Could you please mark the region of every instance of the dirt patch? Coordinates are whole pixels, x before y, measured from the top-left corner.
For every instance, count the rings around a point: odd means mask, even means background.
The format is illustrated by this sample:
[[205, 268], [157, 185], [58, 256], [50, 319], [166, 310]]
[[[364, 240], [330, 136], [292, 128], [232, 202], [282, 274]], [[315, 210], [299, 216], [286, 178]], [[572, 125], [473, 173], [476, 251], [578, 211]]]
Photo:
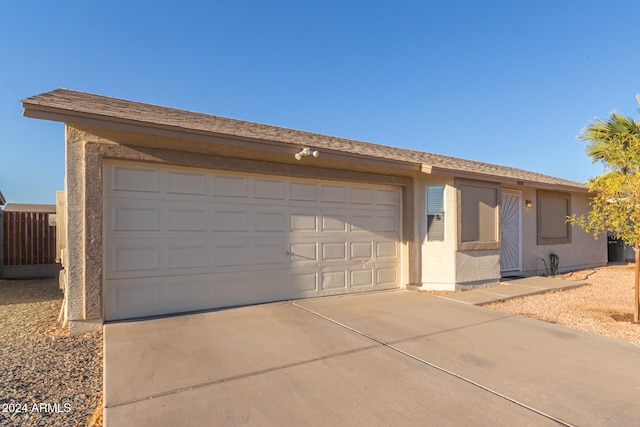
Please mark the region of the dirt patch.
[[633, 318], [634, 264], [626, 264], [573, 272], [560, 276], [567, 280], [586, 280], [588, 285], [574, 289], [524, 297], [488, 304], [485, 307], [500, 311], [538, 319], [594, 333], [624, 340], [640, 345], [640, 325], [632, 323]]
[[62, 293], [55, 279], [40, 280], [0, 280], [0, 380], [0, 426], [40, 426], [44, 425], [77, 426], [102, 426], [101, 413], [102, 401], [102, 331], [71, 338], [67, 328], [61, 328], [57, 321], [62, 302]]

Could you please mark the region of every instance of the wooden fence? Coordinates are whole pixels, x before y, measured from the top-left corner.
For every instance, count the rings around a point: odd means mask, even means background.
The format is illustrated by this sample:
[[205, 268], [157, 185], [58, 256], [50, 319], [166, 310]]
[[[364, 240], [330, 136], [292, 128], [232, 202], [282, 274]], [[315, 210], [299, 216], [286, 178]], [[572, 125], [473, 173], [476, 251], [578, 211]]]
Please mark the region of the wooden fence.
[[49, 226], [49, 213], [23, 212], [5, 212], [1, 214], [2, 222], [2, 265], [7, 266], [18, 266], [52, 264], [56, 263], [56, 227]]

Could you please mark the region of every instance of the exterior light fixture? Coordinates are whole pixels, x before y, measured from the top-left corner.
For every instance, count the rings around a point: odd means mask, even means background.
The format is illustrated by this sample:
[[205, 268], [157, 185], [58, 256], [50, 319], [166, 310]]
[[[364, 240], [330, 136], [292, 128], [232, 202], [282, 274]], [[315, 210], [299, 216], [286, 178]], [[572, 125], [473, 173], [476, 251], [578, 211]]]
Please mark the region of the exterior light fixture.
[[316, 158], [319, 156], [319, 152], [316, 150], [310, 150], [312, 149], [308, 147], [304, 147], [300, 152], [295, 154], [296, 161], [297, 160], [301, 160], [301, 158], [311, 156]]
[[527, 200], [525, 201], [525, 205], [527, 208], [531, 208], [532, 206], [532, 202], [531, 200]]

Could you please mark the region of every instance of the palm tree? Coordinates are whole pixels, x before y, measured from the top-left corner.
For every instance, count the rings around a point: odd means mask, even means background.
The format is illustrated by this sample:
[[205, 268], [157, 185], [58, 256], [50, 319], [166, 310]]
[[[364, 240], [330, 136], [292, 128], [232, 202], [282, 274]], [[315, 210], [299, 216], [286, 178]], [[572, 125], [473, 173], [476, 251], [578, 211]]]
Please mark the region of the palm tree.
[[[596, 119], [585, 127], [578, 137], [589, 142], [585, 145], [585, 151], [592, 159], [594, 163], [603, 163], [607, 172], [589, 180], [588, 185], [594, 195], [591, 201], [591, 210], [588, 215], [588, 219], [572, 217], [569, 222], [577, 224], [596, 235], [604, 231], [609, 232], [635, 248], [635, 275], [634, 322], [639, 323], [640, 291], [640, 121], [613, 112], [606, 121]], [[640, 94], [636, 98], [640, 105]]]

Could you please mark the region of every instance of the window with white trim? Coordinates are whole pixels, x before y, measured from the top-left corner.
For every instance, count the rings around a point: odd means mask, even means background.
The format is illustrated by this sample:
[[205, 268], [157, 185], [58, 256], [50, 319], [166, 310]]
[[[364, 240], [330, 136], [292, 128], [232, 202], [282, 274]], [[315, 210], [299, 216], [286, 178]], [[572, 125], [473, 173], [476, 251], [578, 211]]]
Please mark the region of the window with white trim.
[[445, 226], [444, 203], [444, 186], [427, 186], [427, 241], [445, 241]]

